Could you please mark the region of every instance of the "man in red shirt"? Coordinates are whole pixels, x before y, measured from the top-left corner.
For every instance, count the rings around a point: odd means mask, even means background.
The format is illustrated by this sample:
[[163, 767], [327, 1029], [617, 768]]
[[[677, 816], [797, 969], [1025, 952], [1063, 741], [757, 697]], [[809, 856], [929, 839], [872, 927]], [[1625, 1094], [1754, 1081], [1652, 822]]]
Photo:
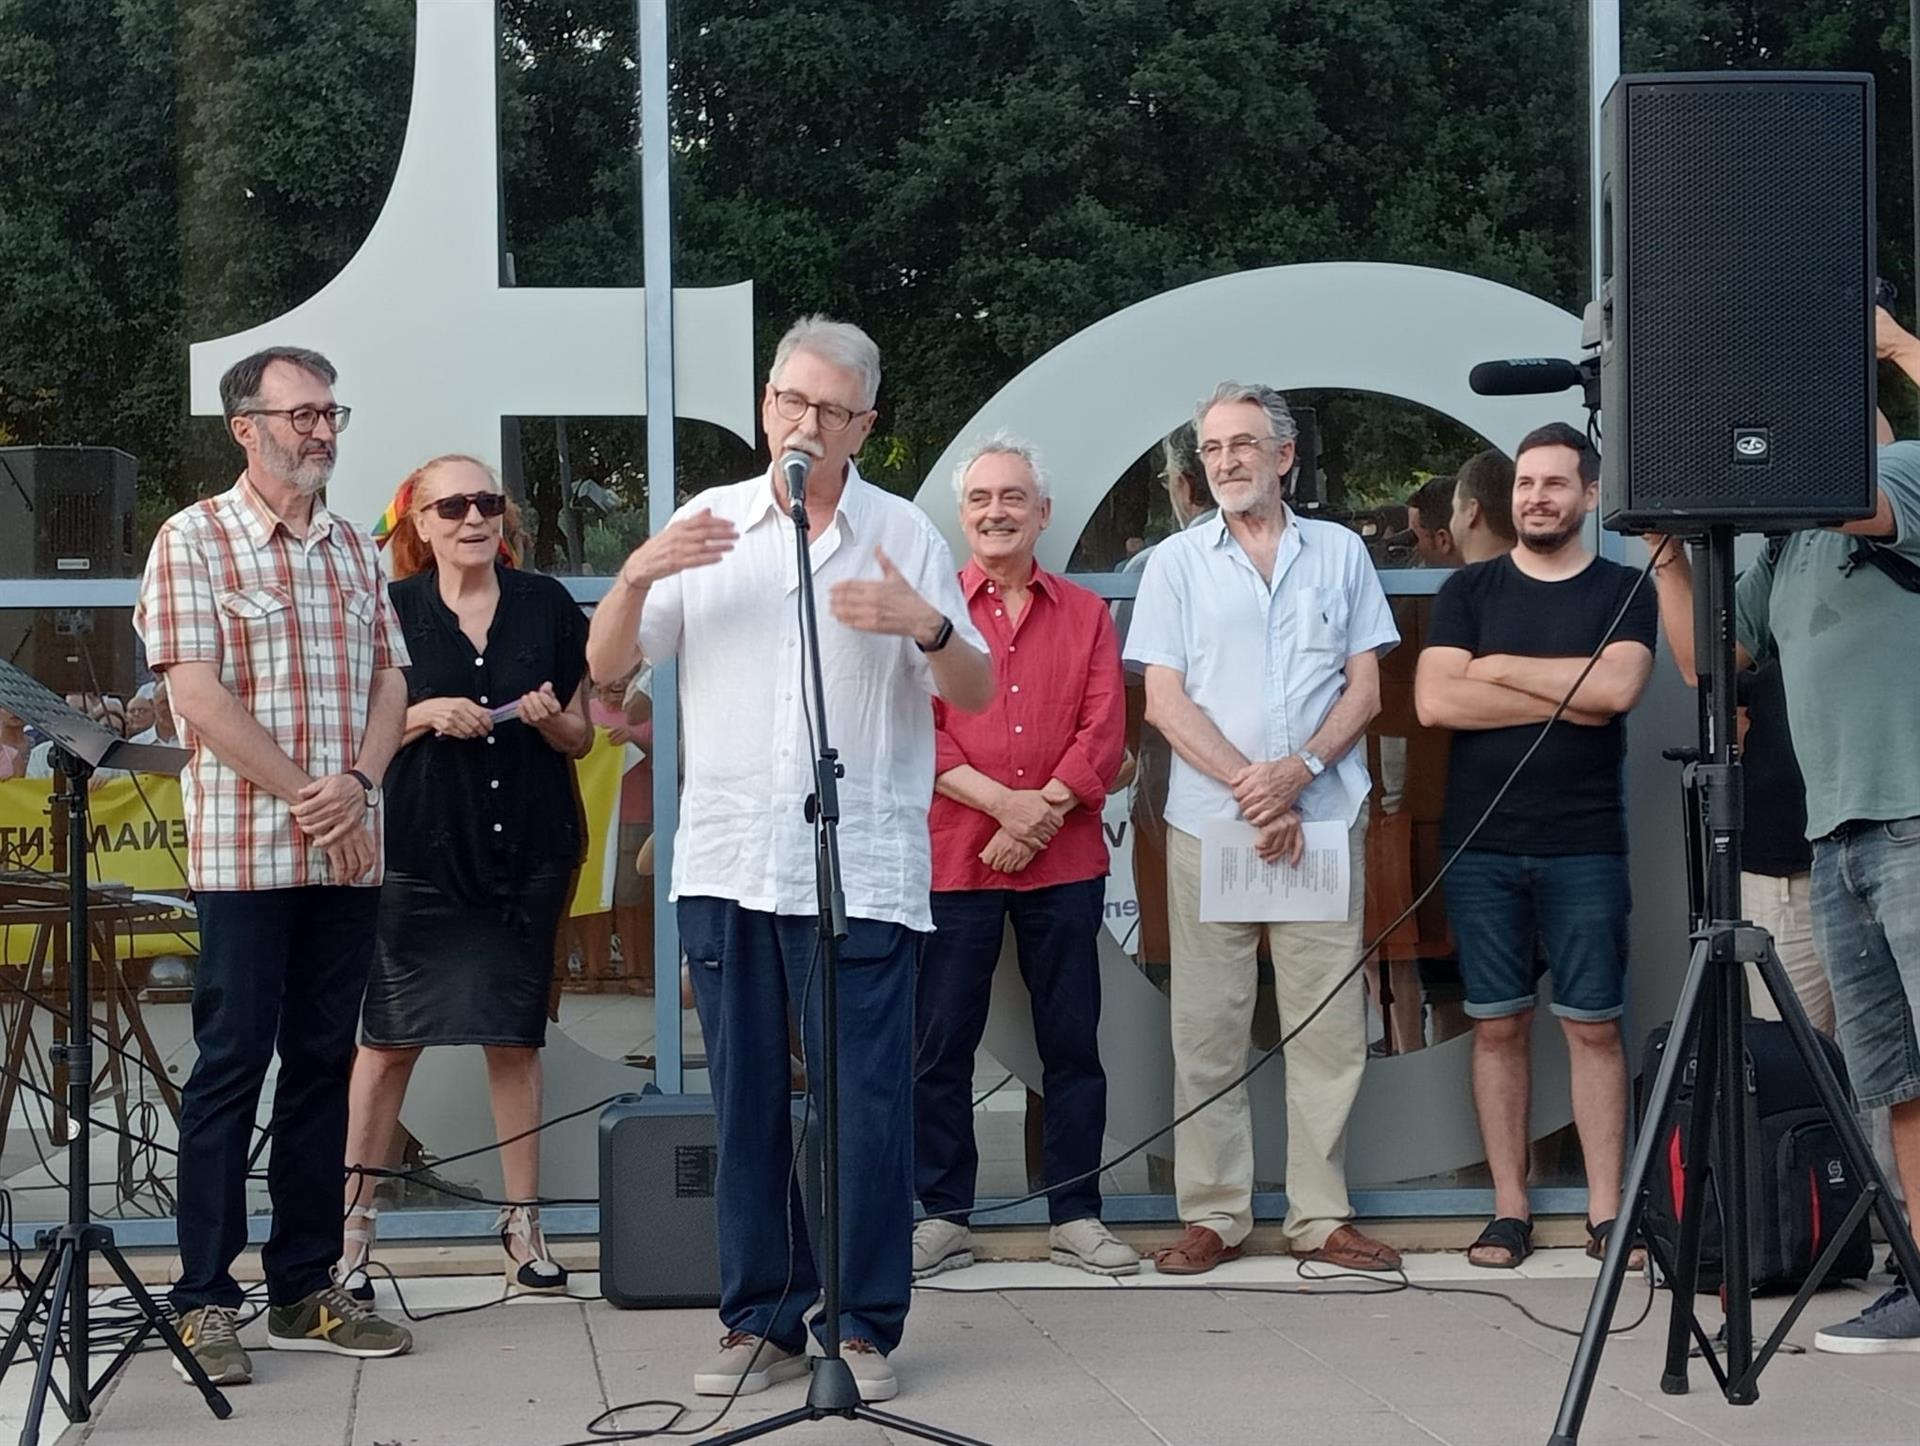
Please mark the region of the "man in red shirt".
[[967, 1218], [973, 1204], [978, 1161], [972, 1118], [972, 1077], [1007, 919], [1013, 924], [1022, 976], [1029, 990], [1046, 1100], [1045, 1159], [1053, 1262], [1109, 1276], [1138, 1272], [1138, 1255], [1101, 1224], [1098, 1169], [1106, 1115], [1106, 1083], [1098, 1052], [1099, 946], [1108, 860], [1100, 807], [1122, 764], [1125, 726], [1123, 681], [1115, 633], [1107, 606], [1094, 594], [1038, 567], [1033, 550], [1051, 514], [1047, 478], [1032, 447], [998, 435], [963, 459], [954, 476], [962, 526], [973, 557], [959, 577], [972, 619], [989, 644], [1000, 689], [986, 712], [965, 715], [936, 698], [936, 792], [930, 814], [935, 932], [925, 948], [916, 996], [915, 1189], [927, 1217], [914, 1230], [913, 1263], [916, 1279], [973, 1263]]

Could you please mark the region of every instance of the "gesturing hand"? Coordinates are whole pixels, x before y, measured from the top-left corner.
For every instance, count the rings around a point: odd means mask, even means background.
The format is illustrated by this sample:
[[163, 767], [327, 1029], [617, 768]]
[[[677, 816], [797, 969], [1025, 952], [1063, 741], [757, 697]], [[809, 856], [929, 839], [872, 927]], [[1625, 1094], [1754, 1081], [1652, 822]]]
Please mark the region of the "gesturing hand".
[[632, 587], [646, 587], [685, 570], [715, 564], [731, 550], [739, 535], [732, 523], [714, 517], [709, 509], [703, 508], [672, 523], [660, 533], [650, 538], [632, 553], [621, 567], [619, 578]]
[[879, 581], [846, 580], [832, 585], [829, 602], [833, 616], [845, 626], [869, 633], [914, 637], [918, 642], [932, 643], [942, 624], [941, 615], [923, 599], [878, 546], [873, 550], [883, 575]]

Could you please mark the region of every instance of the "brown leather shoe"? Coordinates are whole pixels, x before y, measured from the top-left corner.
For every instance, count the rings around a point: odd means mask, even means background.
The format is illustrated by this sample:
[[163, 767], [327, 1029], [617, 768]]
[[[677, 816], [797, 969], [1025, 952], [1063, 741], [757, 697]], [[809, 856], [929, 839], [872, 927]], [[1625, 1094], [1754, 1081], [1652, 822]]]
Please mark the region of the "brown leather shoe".
[[1239, 1245], [1228, 1247], [1216, 1232], [1208, 1227], [1190, 1225], [1177, 1242], [1154, 1252], [1152, 1257], [1159, 1273], [1170, 1275], [1196, 1275], [1209, 1272], [1219, 1264], [1240, 1258], [1244, 1249]]
[[1402, 1264], [1401, 1254], [1392, 1247], [1369, 1237], [1350, 1224], [1341, 1224], [1317, 1250], [1292, 1250], [1297, 1259], [1324, 1263], [1346, 1270], [1376, 1272], [1392, 1272], [1400, 1269]]

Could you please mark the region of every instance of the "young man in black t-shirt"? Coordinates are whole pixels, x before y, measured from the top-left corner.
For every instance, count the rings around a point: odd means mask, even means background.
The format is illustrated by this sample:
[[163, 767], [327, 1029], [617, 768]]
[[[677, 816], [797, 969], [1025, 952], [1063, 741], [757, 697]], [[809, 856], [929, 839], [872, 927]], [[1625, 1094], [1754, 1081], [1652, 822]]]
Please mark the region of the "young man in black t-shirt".
[[[1658, 612], [1650, 589], [1635, 593], [1636, 572], [1592, 555], [1581, 534], [1597, 499], [1598, 458], [1580, 432], [1558, 422], [1531, 432], [1516, 450], [1512, 511], [1520, 545], [1510, 554], [1462, 569], [1438, 593], [1416, 679], [1416, 704], [1422, 724], [1454, 728], [1442, 848], [1463, 850], [1447, 877], [1449, 909], [1475, 1028], [1474, 1091], [1496, 1197], [1495, 1219], [1469, 1253], [1472, 1264], [1515, 1266], [1532, 1250], [1527, 1183], [1531, 1024], [1536, 992], [1536, 939], [1543, 948], [1552, 979], [1553, 1007], [1568, 1038], [1575, 1119], [1588, 1171], [1590, 1253], [1599, 1254], [1618, 1208], [1624, 1158], [1627, 1070], [1618, 1021], [1624, 1005], [1629, 895], [1622, 779], [1626, 713], [1637, 702], [1651, 671]], [[1624, 616], [1567, 708], [1496, 805], [1496, 796], [1624, 609]]]

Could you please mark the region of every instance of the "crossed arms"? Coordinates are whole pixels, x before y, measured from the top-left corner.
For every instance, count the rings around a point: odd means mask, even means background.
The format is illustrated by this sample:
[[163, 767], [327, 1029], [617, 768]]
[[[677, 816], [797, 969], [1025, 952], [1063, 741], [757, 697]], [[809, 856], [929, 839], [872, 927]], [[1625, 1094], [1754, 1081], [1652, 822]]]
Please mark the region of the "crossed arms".
[[[1434, 646], [1423, 650], [1416, 669], [1415, 708], [1421, 724], [1460, 730], [1483, 730], [1545, 722], [1573, 688], [1589, 661], [1583, 657], [1530, 657], [1508, 654], [1473, 655], [1467, 649]], [[1562, 719], [1582, 726], [1601, 726], [1635, 706], [1652, 672], [1653, 653], [1641, 642], [1624, 640], [1607, 644], [1569, 702]]]

